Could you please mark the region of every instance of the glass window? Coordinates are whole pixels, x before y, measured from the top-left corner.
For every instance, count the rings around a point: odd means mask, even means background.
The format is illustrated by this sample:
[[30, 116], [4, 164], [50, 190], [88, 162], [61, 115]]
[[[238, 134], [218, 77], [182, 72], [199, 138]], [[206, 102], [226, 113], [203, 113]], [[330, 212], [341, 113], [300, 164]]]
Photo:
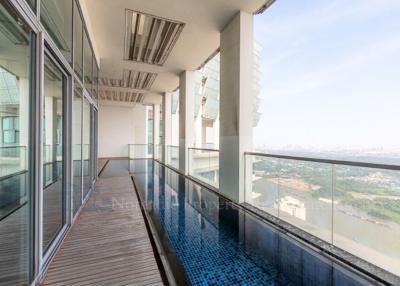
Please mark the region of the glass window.
[[55, 43], [61, 51], [67, 60], [70, 64], [72, 60], [72, 0], [55, 1], [53, 0], [41, 0], [40, 2], [41, 8], [40, 6], [41, 21], [45, 28], [52, 38]]
[[83, 151], [83, 193], [84, 199], [91, 188], [91, 168], [92, 164], [91, 147], [91, 107], [88, 101], [85, 98], [83, 105], [83, 139], [82, 137]]
[[82, 80], [83, 72], [83, 44], [82, 40], [83, 34], [82, 35], [83, 30], [82, 19], [76, 1], [74, 1], [74, 55], [74, 70], [78, 77], [78, 78]]
[[48, 55], [45, 55], [44, 82], [43, 121], [43, 139], [44, 146], [43, 177], [43, 253], [46, 250], [63, 226], [65, 221], [64, 214], [64, 203], [65, 199], [64, 192], [64, 180], [63, 176], [64, 166], [64, 130], [63, 126], [64, 118], [65, 87], [66, 81], [64, 74]]
[[[32, 216], [31, 209], [32, 209], [30, 179], [31, 175], [30, 162], [31, 155], [29, 151], [31, 145], [30, 126], [31, 122], [30, 111], [31, 88], [33, 75], [30, 71], [32, 67], [32, 47], [34, 47], [35, 36], [11, 5], [9, 1], [0, 1], [0, 8], [0, 266], [0, 281], [4, 281], [8, 285], [30, 284], [30, 275], [32, 267], [31, 261], [32, 247], [30, 237], [30, 225]], [[3, 271], [6, 267], [7, 271]]]
[[18, 144], [19, 142], [19, 117], [15, 116], [10, 116], [12, 117], [4, 117], [2, 118], [3, 144], [7, 145], [8, 144]]
[[92, 129], [91, 136], [92, 136], [91, 141], [92, 157], [93, 159], [91, 163], [92, 168], [91, 175], [92, 182], [96, 181], [98, 171], [97, 170], [98, 161], [97, 163], [98, 154], [97, 156], [98, 148], [97, 143], [98, 143], [96, 139], [97, 138], [98, 128], [97, 123], [98, 125], [98, 111], [92, 105], [91, 110], [92, 108], [92, 114], [91, 131]]
[[95, 102], [97, 102], [98, 98], [98, 90], [99, 74], [99, 70], [97, 65], [96, 62], [95, 58], [93, 58], [93, 90], [92, 95]]
[[78, 210], [81, 205], [82, 201], [82, 103], [82, 89], [80, 85], [75, 81], [75, 87], [73, 101], [72, 131], [72, 136], [73, 148], [72, 152], [73, 160], [73, 205], [74, 215]]
[[83, 41], [84, 49], [84, 83], [86, 90], [90, 93], [92, 92], [93, 74], [93, 55], [91, 47], [89, 42], [89, 38], [85, 30], [84, 35], [84, 43]]

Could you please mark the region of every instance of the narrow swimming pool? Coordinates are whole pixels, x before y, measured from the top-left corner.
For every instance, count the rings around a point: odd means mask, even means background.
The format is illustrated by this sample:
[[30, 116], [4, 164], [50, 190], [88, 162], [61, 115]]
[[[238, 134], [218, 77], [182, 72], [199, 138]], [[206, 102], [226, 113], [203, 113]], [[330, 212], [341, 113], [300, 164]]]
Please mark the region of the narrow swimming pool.
[[152, 160], [130, 160], [129, 168], [142, 201], [146, 206], [147, 211], [160, 236], [169, 249], [171, 259], [177, 272], [182, 271], [179, 275], [184, 277], [178, 284], [205, 285], [310, 285], [320, 286], [327, 285], [348, 286], [374, 285], [373, 283], [347, 269], [299, 242], [256, 217], [236, 207], [217, 194], [180, 175], [172, 170]]

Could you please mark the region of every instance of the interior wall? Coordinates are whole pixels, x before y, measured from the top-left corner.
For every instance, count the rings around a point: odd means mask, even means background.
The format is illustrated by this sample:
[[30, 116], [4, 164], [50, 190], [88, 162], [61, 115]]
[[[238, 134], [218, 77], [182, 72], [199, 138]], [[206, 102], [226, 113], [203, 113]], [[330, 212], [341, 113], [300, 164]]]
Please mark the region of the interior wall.
[[99, 134], [98, 143], [98, 148], [99, 158], [110, 157], [128, 157], [128, 144], [147, 144], [147, 138], [146, 134], [147, 126], [147, 106], [139, 105], [133, 106], [118, 106], [100, 105], [99, 112], [99, 123], [98, 130]]

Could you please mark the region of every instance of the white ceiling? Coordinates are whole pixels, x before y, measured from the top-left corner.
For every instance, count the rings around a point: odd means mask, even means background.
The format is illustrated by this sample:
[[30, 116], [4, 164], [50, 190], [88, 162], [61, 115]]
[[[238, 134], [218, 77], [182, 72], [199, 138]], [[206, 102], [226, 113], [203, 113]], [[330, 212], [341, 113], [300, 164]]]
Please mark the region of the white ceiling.
[[[219, 33], [229, 22], [237, 12], [241, 10], [252, 13], [262, 6], [267, 0], [85, 0], [87, 10], [100, 61], [101, 71], [101, 76], [111, 78], [122, 78], [123, 69], [153, 72], [158, 75], [150, 90], [154, 94], [173, 90], [178, 86], [180, 73], [184, 70], [194, 70], [208, 58], [219, 46]], [[123, 60], [124, 49], [125, 13], [126, 8], [185, 23], [183, 30], [168, 58], [163, 66], [152, 65]]]

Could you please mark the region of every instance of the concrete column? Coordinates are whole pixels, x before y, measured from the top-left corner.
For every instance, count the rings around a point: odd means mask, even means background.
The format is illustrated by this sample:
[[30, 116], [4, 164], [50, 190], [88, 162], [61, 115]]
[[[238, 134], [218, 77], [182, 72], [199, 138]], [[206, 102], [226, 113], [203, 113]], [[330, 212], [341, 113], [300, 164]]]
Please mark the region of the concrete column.
[[171, 111], [171, 93], [164, 93], [163, 98], [163, 102], [162, 106], [163, 110], [163, 136], [162, 141], [163, 139], [162, 146], [162, 162], [166, 164], [167, 162], [166, 158], [167, 150], [167, 146], [172, 144], [171, 143], [171, 116], [172, 118]]
[[253, 88], [252, 84], [253, 64], [253, 15], [240, 11], [224, 29], [221, 33], [220, 40], [220, 155], [220, 192], [235, 201], [240, 203], [244, 201], [245, 177], [244, 152], [252, 150], [253, 108]]
[[188, 148], [194, 146], [194, 109], [195, 87], [195, 77], [193, 71], [185, 71], [180, 75], [179, 88], [180, 95], [179, 100], [179, 170], [183, 173], [188, 174]]
[[160, 116], [160, 106], [159, 104], [155, 104], [154, 106], [153, 104], [153, 149], [153, 158], [156, 159], [160, 159], [161, 157], [161, 155], [159, 151], [160, 150], [159, 146], [160, 142]]

